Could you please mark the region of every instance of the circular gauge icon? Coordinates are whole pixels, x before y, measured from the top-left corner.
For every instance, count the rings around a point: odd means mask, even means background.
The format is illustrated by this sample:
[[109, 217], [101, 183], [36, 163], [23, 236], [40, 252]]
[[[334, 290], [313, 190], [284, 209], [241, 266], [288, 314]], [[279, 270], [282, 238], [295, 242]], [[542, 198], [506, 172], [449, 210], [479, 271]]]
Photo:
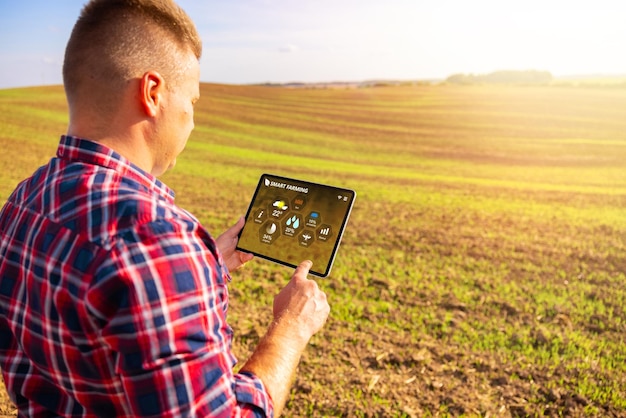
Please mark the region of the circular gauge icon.
[[266, 233], [271, 235], [275, 233], [277, 228], [275, 223], [272, 222], [272, 223], [267, 226], [266, 229]]

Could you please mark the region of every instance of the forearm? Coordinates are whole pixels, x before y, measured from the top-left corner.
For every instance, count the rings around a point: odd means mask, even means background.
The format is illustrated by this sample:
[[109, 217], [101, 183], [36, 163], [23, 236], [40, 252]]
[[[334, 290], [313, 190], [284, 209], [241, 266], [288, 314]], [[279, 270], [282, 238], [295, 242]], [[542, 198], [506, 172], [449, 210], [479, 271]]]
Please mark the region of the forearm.
[[307, 275], [312, 263], [304, 260], [296, 269], [290, 281], [275, 298], [273, 307], [274, 321], [248, 361], [242, 368], [260, 378], [273, 403], [275, 415], [279, 416], [283, 409], [289, 394], [295, 372], [301, 357], [311, 337], [322, 328], [328, 316], [330, 309], [324, 292], [320, 291], [315, 281], [307, 279]]
[[302, 355], [308, 343], [309, 337], [301, 333], [298, 324], [285, 320], [272, 323], [267, 333], [259, 343], [253, 354], [243, 366], [240, 371], [249, 372], [260, 378], [273, 402], [275, 416], [277, 417], [281, 414], [289, 395], [296, 370]]

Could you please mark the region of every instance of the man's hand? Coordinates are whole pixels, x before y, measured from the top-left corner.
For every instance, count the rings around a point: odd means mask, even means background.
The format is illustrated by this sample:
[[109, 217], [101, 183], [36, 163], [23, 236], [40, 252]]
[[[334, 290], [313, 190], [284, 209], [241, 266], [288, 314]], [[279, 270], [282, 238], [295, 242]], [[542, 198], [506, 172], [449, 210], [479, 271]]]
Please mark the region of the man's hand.
[[235, 250], [238, 240], [238, 235], [245, 223], [244, 217], [241, 217], [236, 223], [219, 236], [216, 240], [217, 246], [230, 272], [236, 270], [255, 257], [251, 254]]
[[252, 372], [261, 379], [273, 402], [276, 417], [280, 415], [288, 398], [293, 380], [300, 358], [308, 343], [311, 336], [318, 332], [326, 322], [330, 309], [325, 292], [320, 290], [316, 282], [306, 277], [312, 265], [312, 261], [303, 261], [296, 269], [290, 281], [279, 293], [275, 298], [273, 308], [274, 320], [252, 355], [240, 371]]
[[275, 298], [273, 307], [274, 319], [276, 323], [285, 322], [289, 329], [297, 334], [301, 334], [302, 338], [308, 342], [311, 336], [318, 332], [324, 325], [329, 314], [330, 308], [327, 299], [326, 294], [320, 290], [316, 282], [307, 278], [307, 275], [313, 263], [307, 260], [302, 262], [296, 269], [290, 281], [280, 292]]

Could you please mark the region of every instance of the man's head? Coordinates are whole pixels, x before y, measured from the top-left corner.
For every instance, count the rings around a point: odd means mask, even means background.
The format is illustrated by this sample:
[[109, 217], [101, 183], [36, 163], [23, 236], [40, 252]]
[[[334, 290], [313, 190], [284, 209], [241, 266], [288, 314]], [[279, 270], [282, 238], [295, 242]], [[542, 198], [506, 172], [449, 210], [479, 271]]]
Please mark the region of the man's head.
[[115, 96], [131, 80], [140, 77], [147, 71], [156, 70], [173, 85], [183, 76], [187, 66], [182, 57], [191, 51], [199, 61], [201, 54], [202, 45], [194, 24], [186, 13], [171, 0], [91, 0], [84, 8], [74, 27], [66, 48], [63, 69], [63, 79], [70, 106], [74, 100], [79, 100], [85, 95], [98, 98], [104, 108], [116, 106]]
[[[199, 62], [202, 46], [195, 26], [187, 14], [171, 0], [91, 0], [83, 9], [75, 25], [66, 48], [63, 70], [63, 78], [70, 111], [70, 133], [90, 137], [96, 140], [114, 137], [133, 137], [129, 132], [140, 120], [149, 121], [141, 136], [146, 140], [147, 152], [128, 155], [131, 161], [158, 175], [174, 164], [177, 153], [181, 151], [193, 126], [193, 109], [190, 105], [198, 99]], [[117, 142], [118, 151], [136, 149], [138, 145]], [[147, 158], [151, 159], [144, 164], [138, 160]]]

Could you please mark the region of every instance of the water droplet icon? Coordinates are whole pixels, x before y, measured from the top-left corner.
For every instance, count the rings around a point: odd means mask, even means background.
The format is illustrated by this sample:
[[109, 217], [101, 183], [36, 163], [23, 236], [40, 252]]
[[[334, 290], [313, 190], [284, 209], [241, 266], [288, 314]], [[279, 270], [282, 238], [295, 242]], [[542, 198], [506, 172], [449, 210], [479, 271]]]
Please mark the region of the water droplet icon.
[[293, 228], [296, 229], [299, 227], [299, 218], [295, 215], [294, 215], [286, 221], [286, 225], [290, 227], [293, 223]]

